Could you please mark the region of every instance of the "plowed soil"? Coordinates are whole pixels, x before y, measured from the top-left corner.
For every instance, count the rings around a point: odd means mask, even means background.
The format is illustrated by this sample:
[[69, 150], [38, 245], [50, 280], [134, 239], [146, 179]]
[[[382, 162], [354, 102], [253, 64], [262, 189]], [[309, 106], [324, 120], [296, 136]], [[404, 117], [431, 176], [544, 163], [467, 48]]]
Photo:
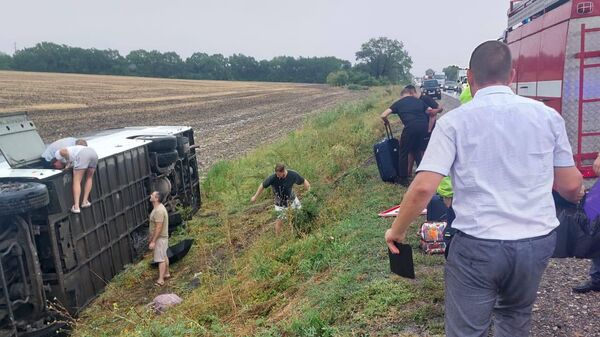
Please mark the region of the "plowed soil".
[[67, 136], [76, 136], [103, 129], [140, 125], [188, 125], [194, 127], [196, 143], [200, 145], [201, 157], [201, 166], [205, 167], [221, 159], [231, 159], [261, 144], [267, 143], [300, 126], [305, 117], [336, 104], [365, 97], [366, 93], [320, 85], [276, 83], [181, 80], [89, 75], [13, 72], [0, 71], [0, 114], [25, 111], [36, 124], [43, 139], [48, 142]]

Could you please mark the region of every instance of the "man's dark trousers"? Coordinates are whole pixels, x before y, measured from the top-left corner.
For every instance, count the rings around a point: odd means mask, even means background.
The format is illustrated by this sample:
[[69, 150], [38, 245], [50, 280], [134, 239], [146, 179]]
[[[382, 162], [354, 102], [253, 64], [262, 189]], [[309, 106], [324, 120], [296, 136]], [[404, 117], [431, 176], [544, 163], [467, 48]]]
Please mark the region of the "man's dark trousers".
[[427, 134], [427, 124], [416, 124], [414, 125], [405, 125], [400, 138], [399, 163], [399, 173], [398, 175], [399, 179], [407, 179], [409, 173], [408, 170], [408, 155], [413, 152], [413, 154], [418, 166], [422, 158], [422, 144], [424, 139]]
[[532, 308], [537, 296], [537, 291], [542, 275], [555, 248], [556, 235], [553, 231], [550, 235], [530, 239], [503, 241], [478, 239], [459, 232], [453, 238], [445, 269], [445, 328], [447, 337], [487, 337], [493, 313], [495, 336], [508, 337], [524, 337], [529, 336]]

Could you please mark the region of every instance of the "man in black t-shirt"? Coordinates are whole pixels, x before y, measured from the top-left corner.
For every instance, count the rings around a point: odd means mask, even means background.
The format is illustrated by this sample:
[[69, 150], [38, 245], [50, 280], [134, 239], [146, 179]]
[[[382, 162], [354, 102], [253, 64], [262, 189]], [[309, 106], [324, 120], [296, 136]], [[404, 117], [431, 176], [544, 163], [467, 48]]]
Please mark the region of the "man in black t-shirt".
[[[443, 112], [443, 108], [431, 97], [425, 94], [421, 94], [419, 97], [429, 108], [427, 111], [429, 117], [428, 132], [422, 144], [421, 152], [424, 153], [428, 145], [430, 137], [435, 125], [437, 118], [437, 114]], [[414, 88], [413, 92], [416, 98], [418, 96], [415, 88]]]
[[414, 96], [414, 86], [408, 86], [403, 89], [401, 93], [401, 99], [397, 101], [389, 108], [382, 113], [381, 117], [385, 123], [389, 123], [388, 116], [393, 113], [399, 116], [404, 126], [400, 139], [399, 162], [398, 183], [408, 187], [408, 156], [412, 153], [418, 165], [420, 163], [422, 156], [421, 150], [423, 141], [427, 134], [429, 122], [429, 115], [427, 114], [428, 106], [420, 99]]
[[275, 233], [279, 234], [284, 220], [286, 219], [288, 208], [297, 209], [301, 208], [301, 205], [293, 190], [293, 185], [303, 185], [306, 191], [310, 191], [310, 183], [297, 172], [290, 170], [288, 171], [283, 164], [277, 164], [275, 168], [275, 173], [266, 178], [260, 186], [255, 194], [251, 199], [251, 202], [255, 202], [259, 196], [266, 188], [271, 187], [274, 195], [275, 210], [277, 213], [277, 219], [275, 225]]
[[[444, 109], [433, 98], [425, 94], [418, 95], [416, 88], [412, 85], [407, 85], [405, 88], [415, 97], [417, 97], [423, 101], [428, 107], [426, 111], [428, 115], [428, 132], [423, 140], [421, 144], [421, 157], [422, 157], [428, 145], [430, 137], [436, 122], [437, 118], [437, 114], [441, 113]], [[408, 175], [411, 176], [413, 169], [413, 164], [415, 161], [415, 156], [410, 152], [408, 159]]]

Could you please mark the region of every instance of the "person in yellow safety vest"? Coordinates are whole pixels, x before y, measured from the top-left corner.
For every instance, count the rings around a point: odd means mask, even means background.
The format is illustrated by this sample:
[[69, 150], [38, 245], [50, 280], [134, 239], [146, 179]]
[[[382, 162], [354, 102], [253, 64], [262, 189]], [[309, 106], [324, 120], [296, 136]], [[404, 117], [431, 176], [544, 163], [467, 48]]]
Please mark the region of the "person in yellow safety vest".
[[[453, 190], [451, 180], [449, 176], [445, 176], [442, 180], [436, 192], [444, 199], [445, 204], [449, 207], [451, 203], [451, 199], [453, 196]], [[461, 105], [469, 102], [473, 99], [469, 85], [467, 84], [461, 94], [459, 98]]]
[[465, 104], [472, 100], [473, 98], [471, 93], [470, 86], [467, 84], [461, 93], [459, 99], [461, 103], [461, 104]]

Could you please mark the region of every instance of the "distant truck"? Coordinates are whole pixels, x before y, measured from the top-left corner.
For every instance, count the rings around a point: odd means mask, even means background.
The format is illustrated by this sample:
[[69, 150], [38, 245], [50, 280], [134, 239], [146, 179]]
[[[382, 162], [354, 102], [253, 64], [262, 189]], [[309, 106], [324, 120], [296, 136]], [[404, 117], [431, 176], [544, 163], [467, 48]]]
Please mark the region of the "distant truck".
[[563, 116], [576, 165], [586, 179], [596, 177], [591, 166], [600, 148], [600, 0], [524, 0], [511, 2], [508, 14], [508, 27], [504, 35], [504, 40], [510, 47], [516, 72], [513, 89], [517, 94], [538, 100], [555, 109]]
[[105, 287], [107, 283], [128, 264], [140, 258], [147, 248], [149, 203], [148, 198], [152, 190], [159, 190], [166, 197], [164, 203], [169, 212], [170, 228], [181, 224], [182, 216], [176, 210], [185, 208], [187, 214], [194, 214], [201, 206], [200, 184], [193, 129], [185, 126], [129, 127], [98, 132], [82, 137], [98, 152], [99, 160], [95, 174], [91, 198], [91, 207], [82, 209], [80, 214], [71, 213], [72, 197], [72, 170], [59, 171], [44, 168], [41, 156], [45, 146], [33, 122], [24, 114], [0, 115], [0, 250], [0, 336], [51, 336], [60, 327], [53, 312], [48, 307], [48, 301], [56, 302], [72, 314], [76, 314], [86, 307]]
[[445, 74], [436, 74], [432, 77], [438, 82], [439, 86], [443, 88], [445, 86], [446, 76]]

